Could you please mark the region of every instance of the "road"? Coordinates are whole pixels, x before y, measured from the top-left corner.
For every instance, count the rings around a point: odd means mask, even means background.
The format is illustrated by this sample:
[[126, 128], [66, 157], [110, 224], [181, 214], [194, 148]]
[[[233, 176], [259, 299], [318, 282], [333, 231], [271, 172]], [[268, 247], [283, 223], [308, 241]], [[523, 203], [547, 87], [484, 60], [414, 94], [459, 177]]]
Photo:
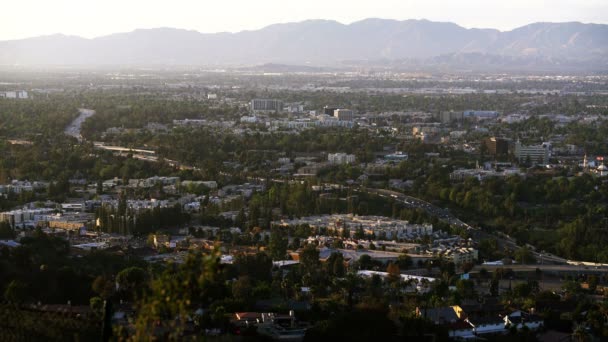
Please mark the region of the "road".
[[420, 208], [426, 211], [430, 215], [435, 217], [452, 225], [468, 229], [476, 229], [457, 218], [447, 209], [438, 207], [428, 202], [421, 199], [403, 194], [395, 191], [383, 189], [366, 188], [364, 189], [355, 189], [355, 191], [362, 191], [384, 197], [391, 197], [406, 204], [408, 207], [415, 208]]
[[64, 133], [78, 139], [79, 142], [82, 142], [83, 140], [81, 133], [81, 126], [84, 121], [95, 114], [95, 110], [90, 109], [79, 108], [79, 116], [75, 119], [65, 128]]
[[[151, 162], [158, 162], [160, 158], [156, 155], [156, 151], [133, 148], [118, 146], [106, 145], [102, 142], [94, 142], [94, 146], [95, 148], [109, 151], [117, 153], [120, 155], [125, 156], [130, 154], [132, 158], [146, 161]], [[164, 158], [166, 159], [162, 160], [172, 167], [177, 167], [181, 170], [198, 170], [198, 168], [196, 167], [182, 164], [177, 161]]]
[[608, 273], [608, 267], [593, 267], [573, 265], [566, 264], [560, 265], [550, 264], [552, 265], [544, 264], [543, 265], [537, 264], [524, 265], [520, 264], [513, 264], [509, 265], [476, 265], [473, 269], [474, 272], [478, 272], [482, 269], [486, 269], [487, 271], [492, 272], [499, 268], [507, 269], [507, 268], [511, 269], [516, 272], [529, 271], [535, 271], [537, 268], [544, 272], [553, 272], [557, 273], [561, 272], [572, 273]]
[[[391, 190], [367, 188], [365, 189], [355, 189], [355, 191], [364, 191], [370, 194], [374, 194], [383, 197], [391, 197], [406, 204], [410, 207], [424, 209], [429, 215], [434, 216], [452, 225], [472, 230], [477, 240], [488, 238], [496, 239], [501, 248], [507, 248], [511, 250], [516, 250], [520, 247], [515, 240], [507, 235], [500, 233], [498, 235], [485, 232], [477, 228], [473, 227], [457, 218], [447, 209], [438, 207], [426, 201]], [[547, 253], [538, 252], [533, 249], [531, 252], [539, 263], [544, 264], [557, 264], [562, 265], [568, 263], [580, 263], [577, 261], [572, 261]]]

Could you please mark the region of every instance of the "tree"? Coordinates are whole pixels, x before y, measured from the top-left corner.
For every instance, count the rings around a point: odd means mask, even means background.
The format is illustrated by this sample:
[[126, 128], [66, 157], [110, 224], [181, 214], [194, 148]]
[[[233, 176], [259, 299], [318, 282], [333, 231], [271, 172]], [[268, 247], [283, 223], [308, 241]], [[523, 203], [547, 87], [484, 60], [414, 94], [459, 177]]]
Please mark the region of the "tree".
[[240, 276], [232, 285], [232, 293], [234, 298], [240, 301], [246, 302], [250, 301], [253, 290], [252, 284], [250, 278], [247, 276]]
[[372, 269], [378, 265], [378, 263], [372, 259], [370, 255], [366, 254], [364, 254], [359, 257], [358, 264], [359, 264], [359, 268], [364, 270], [368, 270]]
[[406, 254], [400, 254], [397, 260], [397, 264], [399, 267], [399, 268], [404, 270], [407, 269], [412, 266], [413, 262], [410, 256]]
[[303, 274], [310, 275], [316, 273], [320, 264], [319, 256], [319, 252], [315, 246], [311, 244], [305, 246], [300, 255], [300, 265]]
[[271, 282], [272, 259], [265, 252], [259, 252], [254, 255], [240, 254], [236, 255], [233, 265], [240, 276], [248, 276], [253, 281], [258, 281]]
[[577, 281], [571, 280], [563, 284], [562, 287], [566, 293], [570, 296], [575, 296], [581, 293], [582, 292], [580, 284]]
[[106, 299], [110, 298], [115, 291], [115, 285], [112, 280], [100, 275], [95, 278], [92, 284], [92, 288], [93, 292], [97, 293], [101, 298]]
[[589, 288], [589, 289], [591, 292], [595, 292], [597, 288], [598, 282], [598, 278], [597, 276], [592, 274], [588, 276], [587, 280]]
[[515, 253], [515, 258], [518, 263], [524, 264], [528, 264], [536, 262], [536, 260], [531, 250], [528, 246], [523, 246], [518, 249]]
[[273, 228], [271, 232], [269, 243], [269, 253], [273, 260], [281, 260], [285, 259], [285, 256], [287, 252], [288, 242], [287, 238], [286, 238], [284, 233], [277, 228]]
[[90, 304], [89, 304], [91, 309], [96, 315], [101, 316], [103, 312], [103, 310], [104, 302], [102, 298], [98, 297], [94, 297], [90, 298]]
[[100, 179], [99, 179], [96, 184], [96, 194], [99, 195], [103, 194], [103, 181]]
[[15, 237], [15, 233], [8, 222], [4, 221], [0, 223], [0, 239], [12, 239]]
[[343, 239], [350, 239], [351, 235], [350, 230], [348, 228], [344, 227], [342, 230], [342, 231], [341, 235]]
[[16, 280], [12, 280], [8, 285], [4, 293], [4, 298], [8, 301], [14, 303], [24, 303], [30, 299], [29, 291], [28, 286], [24, 283], [20, 281]]
[[357, 239], [364, 239], [365, 237], [365, 233], [362, 226], [360, 225], [357, 229], [354, 235], [354, 238]]
[[394, 335], [398, 332], [394, 322], [389, 319], [386, 312], [374, 308], [372, 309], [350, 311], [346, 313], [341, 313], [331, 316], [328, 320], [319, 322], [315, 327], [307, 331], [305, 341], [317, 341], [326, 340], [329, 336], [341, 341], [368, 341], [372, 340], [385, 341], [394, 340]]
[[357, 291], [359, 291], [363, 282], [361, 277], [360, 277], [354, 272], [348, 272], [344, 277], [340, 279], [336, 279], [336, 283], [339, 288], [343, 291], [346, 296], [346, 302], [348, 310], [352, 310], [354, 303], [355, 295]]
[[326, 268], [329, 275], [336, 277], [343, 277], [345, 273], [344, 260], [342, 253], [337, 252], [333, 252], [330, 256], [325, 263]]
[[119, 272], [116, 277], [116, 282], [118, 285], [118, 291], [123, 294], [127, 298], [131, 299], [136, 297], [142, 293], [144, 285], [147, 279], [147, 275], [146, 271], [141, 268], [137, 267], [130, 267]]
[[332, 248], [336, 249], [340, 249], [344, 248], [344, 244], [342, 240], [340, 239], [334, 239], [332, 243]]
[[589, 334], [586, 330], [584, 325], [580, 324], [578, 324], [573, 331], [572, 336], [573, 340], [577, 342], [585, 342], [590, 340], [590, 338]]
[[456, 285], [457, 291], [462, 298], [473, 298], [475, 293], [475, 287], [473, 281], [469, 280], [461, 279], [456, 282]]
[[[203, 256], [200, 252], [190, 252], [181, 265], [170, 265], [156, 278], [150, 283], [150, 289], [138, 304], [138, 312], [135, 322], [135, 330], [131, 340], [140, 341], [148, 341], [157, 339], [166, 340], [180, 340], [191, 315], [197, 308], [207, 307], [225, 295], [226, 291], [219, 263], [220, 252], [216, 249], [212, 254]], [[164, 335], [158, 336], [161, 332]]]
[[294, 237], [291, 244], [291, 249], [296, 250], [300, 247], [301, 242], [300, 238], [296, 237]]
[[401, 275], [399, 265], [395, 263], [390, 262], [387, 267], [388, 279], [389, 282], [393, 283], [397, 282], [401, 279]]

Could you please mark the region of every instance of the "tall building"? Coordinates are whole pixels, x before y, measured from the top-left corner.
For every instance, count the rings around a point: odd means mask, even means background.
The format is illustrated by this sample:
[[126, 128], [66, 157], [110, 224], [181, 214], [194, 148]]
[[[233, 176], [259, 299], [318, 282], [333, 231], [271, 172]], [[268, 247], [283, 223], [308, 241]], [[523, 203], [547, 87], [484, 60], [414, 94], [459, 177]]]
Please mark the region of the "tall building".
[[338, 109], [339, 109], [339, 107], [331, 106], [327, 106], [327, 104], [324, 108], [324, 114], [332, 116], [334, 115], [334, 111]]
[[508, 141], [504, 139], [495, 137], [490, 137], [485, 139], [484, 140], [484, 144], [487, 150], [487, 153], [494, 156], [504, 156], [508, 154]]
[[250, 107], [253, 112], [278, 112], [283, 110], [283, 102], [279, 100], [273, 99], [253, 99], [250, 103]]
[[454, 121], [462, 121], [463, 119], [463, 112], [458, 112], [450, 111], [448, 112], [440, 112], [439, 117], [439, 119], [441, 123], [450, 123]]
[[532, 145], [528, 146], [522, 145], [518, 140], [515, 145], [515, 156], [520, 163], [525, 162], [529, 159], [531, 163], [540, 164], [548, 164], [550, 156], [550, 144]]
[[354, 117], [354, 114], [352, 110], [348, 109], [335, 109], [333, 115], [340, 121], [353, 121]]

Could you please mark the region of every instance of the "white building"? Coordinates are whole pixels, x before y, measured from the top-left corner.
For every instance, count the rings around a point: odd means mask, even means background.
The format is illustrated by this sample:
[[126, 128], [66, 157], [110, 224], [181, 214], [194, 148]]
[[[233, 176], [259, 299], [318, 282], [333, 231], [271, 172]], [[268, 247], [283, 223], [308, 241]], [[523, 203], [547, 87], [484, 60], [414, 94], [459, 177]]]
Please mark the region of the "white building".
[[55, 209], [47, 208], [41, 208], [39, 209], [19, 209], [0, 213], [0, 222], [8, 222], [11, 226], [16, 227], [29, 224], [30, 225], [35, 225], [36, 219], [38, 216], [52, 213]]
[[304, 111], [304, 105], [300, 103], [290, 103], [292, 104], [287, 104], [285, 107], [286, 111], [290, 113], [303, 113]]
[[467, 263], [474, 263], [478, 258], [478, 250], [471, 248], [459, 248], [453, 249], [448, 251], [445, 256], [453, 261], [455, 265], [459, 265]]
[[28, 99], [29, 96], [27, 91], [7, 91], [5, 92], [0, 92], [0, 98], [19, 99]]
[[255, 115], [253, 116], [244, 116], [240, 118], [240, 122], [245, 123], [255, 123], [259, 122], [259, 120]]
[[390, 154], [386, 155], [384, 158], [388, 160], [399, 161], [403, 161], [408, 160], [409, 155], [400, 151], [397, 151], [397, 152]]
[[328, 154], [328, 161], [333, 164], [350, 164], [355, 162], [355, 155], [351, 154], [341, 153], [336, 153], [334, 154]]
[[529, 159], [532, 163], [541, 164], [548, 164], [549, 162], [551, 145], [546, 143], [539, 145], [534, 145], [526, 146], [517, 141], [515, 145], [515, 156], [520, 163], [525, 161]]

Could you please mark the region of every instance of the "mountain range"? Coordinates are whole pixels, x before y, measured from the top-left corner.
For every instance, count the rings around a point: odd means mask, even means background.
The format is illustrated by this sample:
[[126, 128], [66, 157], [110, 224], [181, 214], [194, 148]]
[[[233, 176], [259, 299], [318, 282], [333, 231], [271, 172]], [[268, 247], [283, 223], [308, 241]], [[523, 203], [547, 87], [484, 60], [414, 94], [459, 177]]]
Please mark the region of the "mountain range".
[[367, 19], [347, 25], [328, 20], [310, 20], [296, 23], [276, 24], [257, 30], [232, 33], [202, 33], [195, 31], [170, 28], [141, 29], [89, 39], [58, 34], [17, 40], [0, 41], [0, 65], [75, 65], [79, 66], [128, 65], [209, 65], [239, 66], [272, 63], [318, 66], [377, 64], [412, 66], [440, 66], [470, 68], [569, 68], [590, 69], [604, 71], [608, 70], [608, 25], [573, 22], [557, 23], [535, 23], [504, 32], [493, 29], [468, 29], [452, 23], [423, 20], [407, 20]]

